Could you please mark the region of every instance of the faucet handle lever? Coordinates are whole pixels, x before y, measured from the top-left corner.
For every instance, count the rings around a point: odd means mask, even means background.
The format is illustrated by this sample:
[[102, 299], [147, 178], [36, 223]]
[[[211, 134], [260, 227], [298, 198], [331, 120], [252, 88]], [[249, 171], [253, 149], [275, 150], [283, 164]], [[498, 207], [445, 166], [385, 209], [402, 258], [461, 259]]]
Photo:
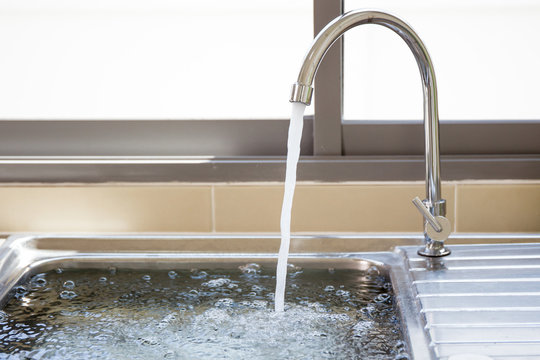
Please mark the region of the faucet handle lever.
[[443, 228], [437, 219], [430, 213], [428, 209], [419, 198], [417, 195], [412, 201], [413, 203], [426, 220], [436, 232], [440, 232], [444, 229]]

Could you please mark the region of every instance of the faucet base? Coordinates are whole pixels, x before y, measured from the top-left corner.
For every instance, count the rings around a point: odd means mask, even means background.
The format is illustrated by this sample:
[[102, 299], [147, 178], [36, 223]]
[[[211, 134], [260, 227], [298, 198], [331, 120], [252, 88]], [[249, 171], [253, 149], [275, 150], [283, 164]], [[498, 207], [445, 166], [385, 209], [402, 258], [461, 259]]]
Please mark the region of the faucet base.
[[441, 257], [446, 256], [451, 254], [451, 250], [450, 250], [444, 246], [444, 242], [436, 241], [432, 241], [428, 243], [427, 243], [425, 247], [417, 251], [418, 255], [429, 257]]

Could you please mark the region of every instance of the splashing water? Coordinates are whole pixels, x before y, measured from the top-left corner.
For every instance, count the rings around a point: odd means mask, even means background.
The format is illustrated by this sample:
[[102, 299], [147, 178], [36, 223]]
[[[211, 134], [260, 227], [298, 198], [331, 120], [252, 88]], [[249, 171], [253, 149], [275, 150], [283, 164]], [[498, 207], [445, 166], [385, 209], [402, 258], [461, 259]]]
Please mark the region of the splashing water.
[[[237, 268], [220, 269], [220, 263], [214, 263], [215, 268], [192, 271], [188, 269], [136, 270], [120, 269], [112, 275], [105, 269], [74, 270], [66, 269], [61, 275], [53, 271], [36, 275], [20, 286], [20, 290], [0, 312], [0, 358], [17, 359], [124, 359], [135, 360], [158, 359], [333, 359], [370, 359], [375, 360], [408, 359], [406, 347], [402, 340], [393, 294], [387, 275], [375, 275], [366, 270], [346, 269], [316, 269], [295, 267], [297, 276], [289, 277], [287, 313], [275, 313], [273, 307], [274, 271], [256, 263], [246, 264]], [[73, 290], [67, 290], [63, 285], [67, 281], [73, 282]], [[172, 270], [177, 276], [173, 279], [168, 275]], [[78, 296], [62, 296], [67, 291]], [[204, 272], [206, 277], [191, 276]]]
[[288, 135], [286, 171], [284, 195], [282, 207], [280, 228], [281, 226], [281, 243], [279, 252], [276, 276], [275, 305], [275, 312], [284, 312], [284, 302], [285, 288], [287, 269], [287, 264], [290, 242], [290, 232], [292, 205], [296, 181], [297, 165], [300, 153], [300, 146], [303, 124], [303, 114], [307, 105], [300, 103], [292, 103], [292, 112]]

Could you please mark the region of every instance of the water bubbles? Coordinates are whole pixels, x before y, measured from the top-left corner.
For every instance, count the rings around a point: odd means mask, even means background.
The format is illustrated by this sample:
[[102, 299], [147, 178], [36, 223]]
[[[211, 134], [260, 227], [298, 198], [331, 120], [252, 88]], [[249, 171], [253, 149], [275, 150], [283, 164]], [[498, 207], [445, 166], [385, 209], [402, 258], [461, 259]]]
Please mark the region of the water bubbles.
[[0, 310], [0, 323], [7, 321], [9, 317], [5, 312]]
[[374, 306], [373, 305], [369, 305], [360, 309], [360, 312], [364, 315], [371, 317], [375, 314], [376, 310]]
[[45, 278], [45, 274], [39, 274], [35, 276], [30, 280], [30, 286], [33, 288], [42, 288], [46, 286], [47, 285], [47, 281]]
[[257, 293], [261, 293], [264, 289], [264, 287], [257, 285], [253, 285], [251, 288], [251, 290]]
[[235, 303], [233, 299], [229, 298], [222, 298], [220, 299], [214, 303], [214, 306], [218, 308], [229, 308], [233, 306], [234, 304]]
[[397, 354], [394, 358], [394, 360], [409, 360], [410, 358], [408, 354], [404, 353], [399, 353], [401, 354]]
[[191, 272], [191, 276], [189, 276], [193, 279], [205, 279], [208, 275], [208, 273], [204, 271], [196, 270], [198, 269], [192, 269]]
[[146, 337], [142, 338], [138, 338], [137, 340], [137, 343], [142, 346], [154, 346], [159, 344], [159, 342], [156, 338], [152, 337]]
[[293, 264], [288, 264], [287, 267], [287, 271], [290, 277], [295, 277], [303, 273], [303, 269], [300, 267]]
[[60, 298], [65, 300], [69, 300], [73, 299], [78, 296], [77, 295], [74, 291], [67, 290], [63, 290], [59, 295]]
[[28, 291], [26, 287], [24, 286], [18, 286], [14, 289], [15, 291], [14, 297], [18, 299], [22, 298], [28, 294]]
[[389, 290], [392, 289], [392, 284], [389, 282], [385, 282], [387, 283], [384, 283], [383, 287], [385, 290]]
[[245, 274], [256, 274], [261, 272], [261, 266], [258, 264], [254, 263], [250, 263], [242, 266], [239, 266], [240, 271]]
[[207, 282], [201, 284], [201, 286], [211, 288], [218, 288], [229, 284], [231, 281], [230, 279], [222, 278], [217, 278], [219, 279], [214, 279]]
[[146, 274], [142, 276], [142, 279], [145, 281], [149, 281], [151, 280], [151, 276], [147, 274]]
[[76, 286], [75, 285], [74, 281], [70, 280], [68, 280], [63, 283], [63, 287], [67, 289], [72, 289]]
[[65, 271], [61, 268], [57, 268], [56, 270], [55, 268], [55, 272], [58, 274], [61, 274]]
[[335, 292], [335, 295], [342, 297], [350, 297], [350, 291], [348, 291], [340, 289]]
[[165, 328], [175, 321], [177, 317], [176, 314], [172, 313], [171, 313], [167, 315], [158, 323], [157, 328], [157, 329], [161, 330]]
[[256, 300], [252, 301], [249, 307], [253, 309], [266, 309], [268, 305], [268, 302], [263, 300]]
[[375, 302], [379, 303], [383, 303], [388, 302], [391, 298], [392, 297], [388, 294], [384, 293], [377, 295], [374, 300]]
[[[405, 346], [397, 342], [401, 335], [397, 316], [390, 311], [394, 305], [391, 289], [383, 290], [384, 284], [390, 281], [382, 275], [373, 275], [376, 283], [365, 282], [367, 271], [322, 268], [318, 270], [304, 269], [291, 265], [288, 270], [302, 274], [291, 281], [288, 290], [291, 294], [283, 313], [274, 313], [274, 281], [271, 275], [263, 272], [260, 265], [253, 263], [241, 266], [239, 270], [194, 270], [190, 272], [120, 270], [114, 275], [102, 270], [66, 270], [61, 276], [51, 272], [42, 277], [36, 275], [18, 290], [21, 294], [31, 294], [17, 301], [12, 300], [0, 314], [0, 327], [6, 335], [12, 330], [18, 333], [0, 342], [17, 350], [23, 335], [33, 344], [35, 339], [40, 339], [32, 353], [39, 351], [51, 358], [87, 358], [98, 352], [105, 359], [129, 358], [133, 359], [176, 358], [188, 352], [194, 358], [244, 358], [265, 358], [364, 359], [408, 359]], [[73, 283], [72, 289], [63, 286], [67, 279]], [[113, 278], [116, 286], [100, 286], [109, 283]], [[41, 285], [41, 277], [47, 281], [41, 288], [34, 285]]]
[[394, 346], [394, 351], [401, 353], [406, 351], [406, 344], [402, 341], [400, 340], [399, 342], [398, 340]]

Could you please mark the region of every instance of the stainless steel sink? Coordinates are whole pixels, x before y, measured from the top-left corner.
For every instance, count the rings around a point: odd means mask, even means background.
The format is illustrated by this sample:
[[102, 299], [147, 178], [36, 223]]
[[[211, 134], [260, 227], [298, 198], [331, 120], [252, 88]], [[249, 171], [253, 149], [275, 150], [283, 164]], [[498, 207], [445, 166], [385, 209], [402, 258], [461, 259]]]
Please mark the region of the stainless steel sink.
[[[454, 245], [450, 257], [432, 260], [417, 256], [418, 246], [406, 246], [389, 249], [394, 243], [419, 244], [423, 240], [418, 236], [343, 235], [339, 236], [300, 236], [293, 238], [291, 259], [305, 268], [336, 268], [365, 270], [374, 264], [381, 266], [390, 277], [401, 319], [402, 331], [413, 359], [448, 358], [452, 355], [466, 352], [508, 358], [512, 355], [540, 356], [540, 261], [540, 245], [528, 244], [500, 245]], [[111, 266], [133, 269], [164, 269], [172, 266], [189, 268], [193, 266], [211, 268], [216, 264], [233, 266], [251, 261], [271, 265], [276, 263], [277, 236], [225, 235], [87, 235], [18, 235], [9, 237], [0, 247], [0, 306], [4, 306], [9, 299], [13, 288], [34, 274], [58, 268], [106, 268]], [[454, 242], [477, 241], [511, 242], [511, 236], [454, 237]], [[388, 251], [352, 251], [355, 243], [358, 249], [365, 250], [365, 244], [377, 244]], [[540, 242], [540, 234], [521, 235], [522, 240]], [[347, 252], [328, 252], [332, 244], [343, 247]], [[507, 337], [503, 332], [512, 332]]]

